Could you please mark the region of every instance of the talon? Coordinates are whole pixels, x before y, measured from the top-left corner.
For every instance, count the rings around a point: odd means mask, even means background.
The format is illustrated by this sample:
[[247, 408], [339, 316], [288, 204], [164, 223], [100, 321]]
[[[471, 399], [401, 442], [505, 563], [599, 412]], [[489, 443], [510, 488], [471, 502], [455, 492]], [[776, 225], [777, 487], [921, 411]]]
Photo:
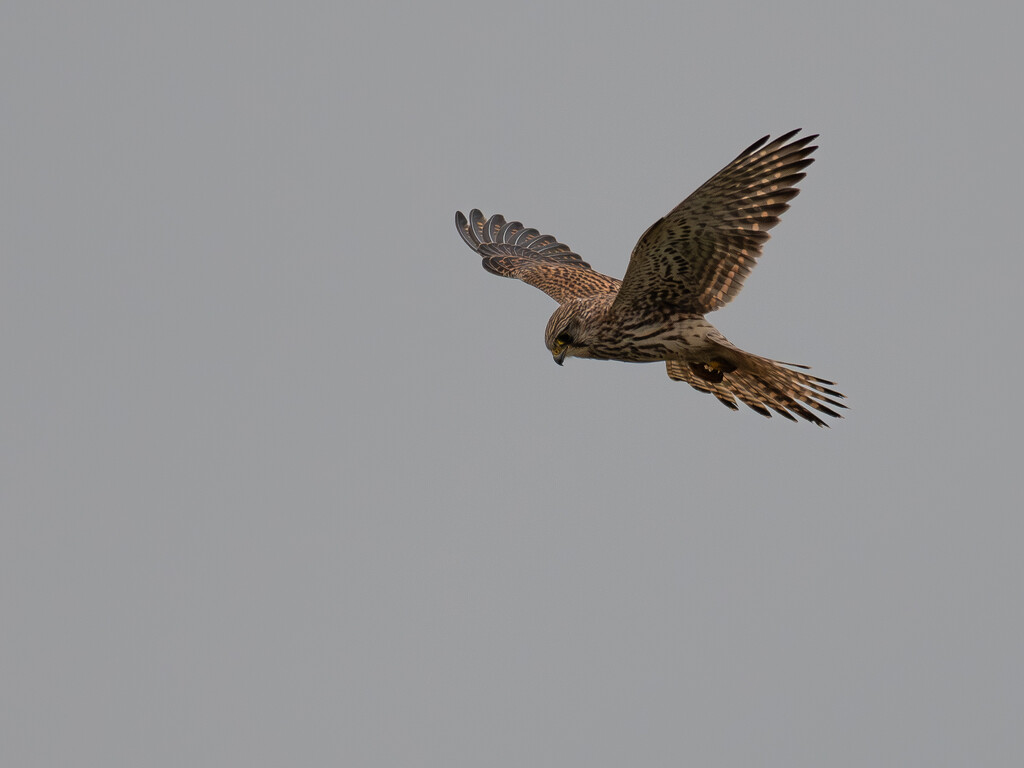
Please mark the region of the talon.
[[736, 365], [724, 358], [716, 358], [711, 360], [707, 364], [708, 368], [713, 371], [725, 373], [730, 373], [736, 370]]
[[723, 381], [723, 373], [715, 368], [713, 369], [709, 363], [690, 363], [690, 369], [700, 378], [705, 381], [712, 383], [719, 383]]

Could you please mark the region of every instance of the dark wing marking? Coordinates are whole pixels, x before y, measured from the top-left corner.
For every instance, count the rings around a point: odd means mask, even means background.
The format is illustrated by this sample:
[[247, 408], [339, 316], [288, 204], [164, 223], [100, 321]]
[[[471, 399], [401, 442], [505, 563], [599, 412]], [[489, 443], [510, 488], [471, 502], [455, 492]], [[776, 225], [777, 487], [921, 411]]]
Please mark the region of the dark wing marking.
[[633, 251], [615, 307], [623, 311], [643, 312], [655, 307], [705, 314], [724, 305], [740, 291], [743, 282], [754, 266], [770, 230], [789, 207], [788, 202], [800, 192], [795, 185], [807, 175], [801, 171], [814, 161], [809, 157], [817, 147], [809, 145], [818, 135], [811, 135], [786, 143], [798, 133], [798, 128], [768, 143], [767, 136], [752, 145], [642, 235]]
[[616, 291], [621, 281], [595, 271], [575, 253], [550, 235], [542, 235], [535, 229], [525, 228], [519, 221], [507, 222], [502, 216], [496, 214], [487, 219], [479, 210], [473, 209], [468, 218], [461, 212], [456, 212], [456, 226], [464, 241], [475, 251], [481, 255], [484, 268], [494, 274], [519, 279], [540, 289], [560, 303], [569, 299]]
[[710, 376], [700, 369], [699, 364], [671, 360], [666, 362], [668, 375], [673, 380], [684, 381], [699, 391], [710, 393], [732, 410], [738, 410], [737, 399], [764, 416], [771, 417], [773, 411], [795, 422], [797, 416], [820, 426], [829, 426], [814, 411], [836, 418], [843, 418], [832, 408], [847, 408], [835, 398], [843, 399], [843, 395], [831, 388], [834, 383], [793, 369], [806, 367], [782, 363], [742, 352], [743, 360], [735, 370], [721, 374], [720, 378]]

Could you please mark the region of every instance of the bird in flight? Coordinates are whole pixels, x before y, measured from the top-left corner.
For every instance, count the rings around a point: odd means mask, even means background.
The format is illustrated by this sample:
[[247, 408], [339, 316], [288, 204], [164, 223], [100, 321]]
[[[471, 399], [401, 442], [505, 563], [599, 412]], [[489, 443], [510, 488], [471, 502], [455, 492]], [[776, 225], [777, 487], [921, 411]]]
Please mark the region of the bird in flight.
[[776, 361], [746, 352], [730, 343], [704, 316], [733, 300], [756, 263], [769, 233], [799, 191], [795, 186], [804, 176], [816, 146], [809, 146], [817, 134], [796, 138], [799, 128], [772, 140], [767, 136], [754, 143], [650, 228], [638, 239], [622, 281], [597, 272], [559, 240], [496, 214], [488, 218], [475, 209], [467, 216], [457, 211], [455, 224], [463, 240], [482, 257], [483, 268], [495, 274], [519, 279], [542, 290], [560, 303], [546, 327], [545, 343], [559, 366], [569, 357], [636, 362], [666, 362], [668, 376], [714, 396], [732, 410], [738, 410], [737, 400], [769, 418], [773, 411], [795, 422], [797, 416], [820, 426], [828, 426], [818, 414], [839, 418], [843, 395], [831, 388], [835, 384], [804, 372], [808, 367]]

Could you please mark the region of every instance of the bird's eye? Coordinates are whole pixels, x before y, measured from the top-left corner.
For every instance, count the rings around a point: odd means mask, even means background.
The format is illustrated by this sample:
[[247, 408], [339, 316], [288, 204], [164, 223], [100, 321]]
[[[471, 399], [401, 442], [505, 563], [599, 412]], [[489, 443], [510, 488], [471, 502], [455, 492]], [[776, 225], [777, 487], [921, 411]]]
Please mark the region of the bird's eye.
[[565, 346], [571, 344], [572, 340], [568, 333], [563, 333], [558, 335], [555, 340], [557, 345], [561, 346]]

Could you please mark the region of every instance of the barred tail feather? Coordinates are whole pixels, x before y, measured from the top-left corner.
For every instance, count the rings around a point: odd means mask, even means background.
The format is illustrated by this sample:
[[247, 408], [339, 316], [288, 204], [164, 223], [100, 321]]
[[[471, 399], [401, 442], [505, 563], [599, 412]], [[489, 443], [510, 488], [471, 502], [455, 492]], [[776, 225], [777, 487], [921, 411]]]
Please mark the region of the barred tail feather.
[[732, 410], [738, 410], [737, 400], [770, 419], [772, 411], [794, 422], [799, 417], [822, 427], [829, 426], [817, 414], [838, 418], [843, 418], [835, 409], [846, 409], [845, 405], [839, 401], [845, 397], [833, 388], [834, 383], [797, 370], [793, 370], [793, 366], [733, 349], [738, 353], [730, 356], [736, 363], [735, 370], [721, 372], [720, 378], [701, 371], [700, 366], [683, 361], [667, 361], [667, 372], [671, 379], [686, 382], [699, 391], [710, 393]]

